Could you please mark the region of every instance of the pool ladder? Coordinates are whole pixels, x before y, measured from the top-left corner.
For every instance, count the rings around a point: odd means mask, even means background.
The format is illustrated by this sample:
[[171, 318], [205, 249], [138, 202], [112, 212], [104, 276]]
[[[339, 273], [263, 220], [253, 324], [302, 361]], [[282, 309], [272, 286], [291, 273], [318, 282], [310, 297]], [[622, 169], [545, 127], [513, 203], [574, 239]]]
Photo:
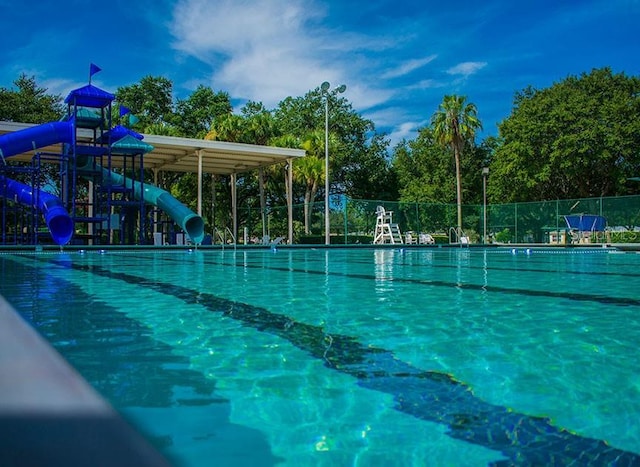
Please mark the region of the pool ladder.
[[462, 229], [455, 227], [451, 227], [449, 230], [449, 244], [456, 244], [461, 246], [459, 247], [469, 247], [469, 238]]

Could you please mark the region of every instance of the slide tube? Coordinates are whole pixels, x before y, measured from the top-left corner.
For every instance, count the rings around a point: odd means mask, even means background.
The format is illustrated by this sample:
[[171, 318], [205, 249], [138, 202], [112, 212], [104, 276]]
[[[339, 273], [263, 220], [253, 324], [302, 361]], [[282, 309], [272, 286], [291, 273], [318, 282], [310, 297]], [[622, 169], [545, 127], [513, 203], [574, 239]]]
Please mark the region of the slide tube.
[[[112, 185], [133, 188], [135, 199], [144, 199], [144, 201], [161, 209], [175, 222], [183, 229], [194, 243], [198, 244], [202, 243], [204, 236], [204, 222], [202, 218], [193, 212], [183, 204], [172, 196], [166, 191], [154, 185], [138, 182], [124, 176], [108, 170], [96, 164], [96, 167], [102, 171], [103, 181], [110, 183]], [[81, 169], [91, 169], [91, 160], [87, 157], [79, 157], [77, 163], [77, 167]]]
[[6, 158], [39, 148], [61, 143], [72, 143], [74, 132], [72, 123], [68, 121], [63, 122], [52, 122], [39, 125], [10, 133], [4, 135], [0, 135], [0, 157]]
[[13, 198], [19, 203], [30, 206], [35, 206], [37, 201], [38, 208], [42, 211], [46, 223], [54, 242], [59, 245], [66, 245], [71, 239], [74, 232], [74, 223], [59, 198], [47, 192], [40, 190], [33, 191], [31, 187], [20, 182], [1, 176], [0, 177], [0, 184], [5, 184], [7, 198]]
[[[7, 197], [15, 199], [19, 203], [35, 207], [37, 201], [38, 207], [42, 212], [55, 244], [63, 245], [69, 242], [74, 232], [74, 223], [59, 198], [47, 192], [36, 189], [35, 196], [32, 187], [0, 175], [0, 183], [5, 183]], [[3, 135], [0, 135], [0, 155], [3, 159], [39, 148], [61, 143], [69, 143], [73, 141], [74, 130], [71, 122], [52, 122], [39, 125]]]

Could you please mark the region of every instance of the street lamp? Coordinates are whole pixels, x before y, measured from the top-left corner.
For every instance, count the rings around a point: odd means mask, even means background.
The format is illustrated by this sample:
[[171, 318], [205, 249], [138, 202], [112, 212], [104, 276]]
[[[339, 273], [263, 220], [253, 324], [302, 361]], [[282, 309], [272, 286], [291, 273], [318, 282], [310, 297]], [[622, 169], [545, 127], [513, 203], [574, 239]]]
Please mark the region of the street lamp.
[[486, 244], [487, 242], [487, 200], [486, 191], [487, 179], [489, 172], [489, 168], [487, 167], [482, 168], [483, 184], [483, 216], [484, 220], [483, 233], [483, 243]]
[[[325, 244], [330, 246], [330, 229], [329, 206], [329, 163], [328, 136], [329, 132], [328, 121], [328, 106], [330, 83], [326, 81], [321, 84], [321, 92], [325, 100]], [[342, 93], [346, 90], [346, 85], [343, 84], [334, 89], [335, 92]]]

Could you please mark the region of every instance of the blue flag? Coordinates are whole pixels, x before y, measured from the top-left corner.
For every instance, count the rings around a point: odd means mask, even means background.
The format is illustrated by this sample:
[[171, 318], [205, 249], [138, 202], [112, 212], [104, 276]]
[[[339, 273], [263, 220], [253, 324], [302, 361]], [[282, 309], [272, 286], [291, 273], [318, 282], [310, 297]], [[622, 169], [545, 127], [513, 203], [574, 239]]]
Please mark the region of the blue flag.
[[131, 112], [132, 111], [128, 108], [124, 106], [120, 105], [119, 112], [119, 116], [122, 117]]
[[92, 63], [90, 65], [90, 77], [97, 73], [101, 71], [101, 68], [96, 65]]

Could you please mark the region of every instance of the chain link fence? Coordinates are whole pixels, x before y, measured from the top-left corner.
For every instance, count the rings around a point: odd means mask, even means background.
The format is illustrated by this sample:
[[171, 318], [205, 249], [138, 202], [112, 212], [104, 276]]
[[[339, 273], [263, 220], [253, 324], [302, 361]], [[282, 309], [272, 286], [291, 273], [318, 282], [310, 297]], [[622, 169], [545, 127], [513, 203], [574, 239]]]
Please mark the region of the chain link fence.
[[[564, 216], [583, 214], [603, 216], [607, 222], [606, 235], [592, 240], [616, 243], [640, 242], [640, 196], [631, 196], [557, 200], [551, 201], [487, 205], [485, 213], [484, 205], [463, 205], [463, 233], [473, 243], [481, 243], [485, 237], [487, 242], [514, 243], [571, 243]], [[438, 243], [448, 243], [451, 238], [451, 232], [457, 225], [457, 209], [455, 204], [411, 203], [352, 199], [345, 196], [331, 196], [330, 201], [330, 231], [332, 244], [372, 243], [375, 229], [377, 205], [393, 213], [393, 222], [398, 224], [402, 233], [410, 232], [431, 234]], [[239, 209], [239, 243], [257, 243], [266, 236], [270, 238], [288, 237], [287, 206], [268, 208], [264, 215], [256, 208]], [[293, 205], [294, 243], [307, 244], [323, 244], [325, 240], [324, 233], [324, 201], [310, 204], [306, 217], [304, 205]]]

